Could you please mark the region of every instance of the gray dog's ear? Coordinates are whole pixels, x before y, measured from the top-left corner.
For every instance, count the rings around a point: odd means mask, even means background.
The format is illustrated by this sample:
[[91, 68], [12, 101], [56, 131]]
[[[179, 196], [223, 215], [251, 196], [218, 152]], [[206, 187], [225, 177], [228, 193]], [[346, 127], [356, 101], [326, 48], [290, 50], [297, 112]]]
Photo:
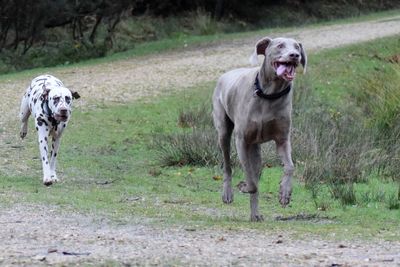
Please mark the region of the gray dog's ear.
[[307, 59], [307, 55], [301, 43], [299, 43], [301, 55], [301, 59], [300, 63], [302, 64], [303, 68], [303, 74], [306, 73]]
[[250, 61], [251, 65], [255, 66], [258, 65], [258, 60], [257, 56], [260, 55], [265, 55], [265, 52], [271, 41], [272, 41], [271, 38], [267, 37], [265, 37], [257, 42], [253, 53], [250, 58]]

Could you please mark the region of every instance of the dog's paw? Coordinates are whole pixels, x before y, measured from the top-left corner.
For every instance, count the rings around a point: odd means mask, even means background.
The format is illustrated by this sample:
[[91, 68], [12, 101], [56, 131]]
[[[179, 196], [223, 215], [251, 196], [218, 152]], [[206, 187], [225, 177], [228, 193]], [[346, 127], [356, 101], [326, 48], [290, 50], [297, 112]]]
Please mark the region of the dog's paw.
[[233, 202], [233, 192], [232, 187], [229, 187], [225, 188], [224, 186], [222, 196], [222, 201], [227, 204], [229, 204]]
[[28, 130], [26, 126], [24, 124], [21, 128], [19, 135], [20, 135], [21, 139], [24, 139], [26, 137]]
[[53, 183], [53, 181], [51, 180], [43, 180], [43, 184], [46, 186], [51, 186]]
[[249, 193], [253, 194], [257, 192], [257, 187], [253, 184], [249, 185], [249, 184], [246, 183], [248, 182], [242, 181], [237, 184], [237, 188], [238, 188], [240, 192], [245, 193]]
[[26, 137], [27, 133], [27, 131], [20, 131], [20, 135], [21, 139], [24, 139]]
[[49, 177], [44, 177], [43, 179], [43, 183], [45, 186], [49, 186], [58, 181], [58, 179], [56, 175], [57, 174], [53, 174]]
[[258, 214], [254, 214], [253, 216], [253, 213], [250, 217], [250, 221], [253, 222], [260, 222], [264, 221], [264, 219], [263, 215]]
[[280, 188], [279, 201], [282, 207], [285, 207], [290, 203], [292, 191], [291, 188], [289, 190], [288, 188], [281, 185]]

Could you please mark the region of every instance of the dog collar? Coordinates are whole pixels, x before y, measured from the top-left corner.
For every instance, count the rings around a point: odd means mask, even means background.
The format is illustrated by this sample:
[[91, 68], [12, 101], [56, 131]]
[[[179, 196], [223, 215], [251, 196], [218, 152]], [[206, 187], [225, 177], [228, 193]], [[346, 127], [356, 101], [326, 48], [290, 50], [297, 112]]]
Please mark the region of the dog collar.
[[291, 89], [291, 85], [290, 84], [283, 90], [277, 93], [269, 94], [265, 94], [262, 89], [260, 85], [258, 77], [259, 73], [257, 73], [254, 85], [255, 85], [255, 89], [254, 94], [260, 97], [261, 98], [269, 100], [274, 100], [278, 99], [283, 96], [289, 93]]

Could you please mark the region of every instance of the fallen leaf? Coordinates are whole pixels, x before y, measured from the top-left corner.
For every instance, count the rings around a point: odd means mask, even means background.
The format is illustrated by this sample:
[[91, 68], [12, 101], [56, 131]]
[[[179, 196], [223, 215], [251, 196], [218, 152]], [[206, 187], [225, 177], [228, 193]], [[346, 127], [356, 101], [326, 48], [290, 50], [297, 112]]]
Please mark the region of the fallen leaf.
[[217, 181], [222, 179], [222, 176], [218, 175], [216, 175], [212, 177], [214, 181], [215, 179]]
[[226, 238], [222, 236], [218, 238], [218, 240], [219, 242], [226, 241]]

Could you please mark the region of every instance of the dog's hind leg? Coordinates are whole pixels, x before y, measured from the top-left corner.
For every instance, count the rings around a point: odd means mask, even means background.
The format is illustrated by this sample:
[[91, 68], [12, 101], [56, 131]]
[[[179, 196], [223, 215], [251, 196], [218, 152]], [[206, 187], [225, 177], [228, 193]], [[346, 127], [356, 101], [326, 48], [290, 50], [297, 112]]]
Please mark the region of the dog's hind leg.
[[218, 103], [214, 105], [213, 113], [214, 123], [218, 133], [218, 140], [219, 144], [223, 157], [223, 184], [222, 201], [225, 203], [232, 203], [233, 201], [232, 176], [232, 172], [230, 156], [231, 144], [231, 138], [234, 125], [233, 123], [226, 114], [222, 107]]
[[21, 102], [20, 111], [19, 115], [21, 122], [20, 136], [22, 139], [26, 137], [28, 129], [28, 120], [31, 113], [29, 106], [29, 101], [28, 92], [26, 92], [23, 97]]

